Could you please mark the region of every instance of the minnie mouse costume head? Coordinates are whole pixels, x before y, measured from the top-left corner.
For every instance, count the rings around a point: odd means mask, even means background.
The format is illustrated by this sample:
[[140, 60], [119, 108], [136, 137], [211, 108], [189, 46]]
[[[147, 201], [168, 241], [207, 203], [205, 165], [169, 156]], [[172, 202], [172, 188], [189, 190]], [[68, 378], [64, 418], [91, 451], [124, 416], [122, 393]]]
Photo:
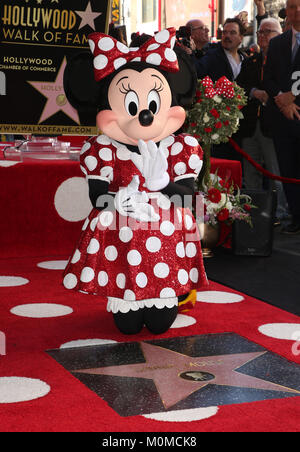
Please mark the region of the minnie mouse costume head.
[[69, 61], [64, 76], [65, 91], [69, 100], [82, 116], [96, 115], [98, 126], [102, 134], [87, 141], [82, 149], [80, 158], [81, 168], [88, 181], [90, 198], [94, 208], [85, 222], [80, 240], [65, 270], [64, 287], [100, 296], [99, 300], [107, 299], [107, 310], [112, 313], [116, 325], [124, 334], [137, 334], [144, 325], [154, 334], [161, 334], [171, 326], [177, 315], [179, 301], [187, 297], [190, 292], [207, 285], [203, 263], [198, 229], [190, 210], [185, 205], [186, 198], [190, 200], [193, 194], [194, 180], [198, 177], [202, 164], [202, 150], [196, 139], [188, 135], [176, 133], [184, 123], [185, 117], [184, 107], [191, 103], [196, 87], [197, 77], [187, 54], [175, 45], [175, 29], [171, 28], [158, 33], [141, 44], [130, 48], [103, 33], [93, 33], [88, 37], [92, 55], [84, 53]]

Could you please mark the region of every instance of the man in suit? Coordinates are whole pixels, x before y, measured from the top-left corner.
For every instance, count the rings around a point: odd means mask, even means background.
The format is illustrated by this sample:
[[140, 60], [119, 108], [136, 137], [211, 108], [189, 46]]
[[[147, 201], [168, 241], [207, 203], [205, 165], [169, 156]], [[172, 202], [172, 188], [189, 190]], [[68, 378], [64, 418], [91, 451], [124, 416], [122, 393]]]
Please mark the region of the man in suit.
[[[271, 40], [269, 47], [264, 73], [264, 86], [269, 96], [269, 100], [267, 106], [267, 111], [270, 116], [274, 143], [282, 176], [291, 178], [300, 179], [300, 96], [295, 88], [295, 75], [300, 69], [300, 0], [287, 0], [286, 8], [287, 18], [292, 25], [291, 29]], [[292, 222], [281, 231], [287, 234], [300, 234], [300, 185], [296, 184], [284, 184], [285, 191], [290, 211], [292, 215]]]
[[[280, 175], [277, 158], [274, 147], [270, 127], [266, 120], [265, 110], [265, 106], [268, 100], [268, 95], [264, 89], [263, 84], [263, 75], [265, 62], [269, 44], [272, 38], [281, 34], [282, 32], [281, 26], [278, 20], [274, 18], [267, 18], [261, 21], [259, 29], [257, 33], [258, 37], [258, 44], [261, 51], [244, 61], [242, 67], [238, 80], [239, 85], [244, 88], [248, 99], [248, 103], [243, 110], [244, 119], [241, 120], [238, 135], [242, 140], [242, 148], [258, 163], [274, 174]], [[246, 189], [263, 189], [263, 175], [257, 170], [244, 158], [243, 165], [243, 173], [244, 185]], [[278, 218], [283, 218], [287, 216], [287, 207], [282, 185], [280, 181], [273, 183], [273, 181], [269, 183], [277, 190], [278, 205], [276, 214]]]
[[198, 59], [203, 57], [208, 50], [209, 38], [209, 30], [207, 26], [201, 20], [197, 19], [191, 19], [186, 23], [186, 27], [191, 30], [191, 40], [193, 44], [192, 49], [194, 57]]

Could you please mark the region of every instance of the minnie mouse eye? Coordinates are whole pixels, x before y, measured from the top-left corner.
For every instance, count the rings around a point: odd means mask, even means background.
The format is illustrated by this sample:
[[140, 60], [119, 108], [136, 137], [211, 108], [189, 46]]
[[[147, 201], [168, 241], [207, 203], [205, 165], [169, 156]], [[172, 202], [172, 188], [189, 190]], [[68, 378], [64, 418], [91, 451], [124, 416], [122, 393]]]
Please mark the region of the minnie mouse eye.
[[151, 90], [148, 96], [148, 109], [154, 114], [158, 113], [158, 112], [160, 109], [161, 104], [160, 97], [157, 91], [155, 90]]
[[136, 116], [139, 106], [139, 100], [137, 95], [134, 91], [130, 91], [126, 94], [125, 99], [125, 108], [128, 114], [132, 116]]

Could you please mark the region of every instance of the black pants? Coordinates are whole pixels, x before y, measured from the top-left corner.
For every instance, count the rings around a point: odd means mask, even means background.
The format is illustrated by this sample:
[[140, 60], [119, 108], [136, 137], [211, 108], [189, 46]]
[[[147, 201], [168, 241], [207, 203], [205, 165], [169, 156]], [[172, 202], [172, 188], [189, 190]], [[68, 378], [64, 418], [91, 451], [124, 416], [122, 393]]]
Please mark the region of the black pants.
[[[291, 135], [289, 136], [275, 135], [273, 139], [278, 160], [281, 176], [296, 179], [300, 179], [300, 136], [295, 136]], [[295, 222], [300, 222], [300, 184], [284, 183], [284, 188], [289, 208]]]

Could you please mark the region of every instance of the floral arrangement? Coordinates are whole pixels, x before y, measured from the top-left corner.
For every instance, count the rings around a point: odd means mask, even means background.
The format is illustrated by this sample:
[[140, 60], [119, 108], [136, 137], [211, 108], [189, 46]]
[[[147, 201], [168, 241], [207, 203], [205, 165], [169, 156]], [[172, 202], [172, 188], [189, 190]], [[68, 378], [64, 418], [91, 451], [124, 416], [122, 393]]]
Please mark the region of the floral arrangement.
[[191, 109], [187, 113], [187, 133], [191, 134], [197, 138], [202, 145], [206, 145], [219, 144], [223, 142], [227, 142], [229, 138], [238, 131], [239, 126], [239, 122], [243, 117], [241, 110], [247, 103], [247, 98], [243, 89], [234, 82], [230, 82], [226, 77], [222, 77], [214, 84], [210, 77], [206, 76], [203, 80], [199, 80], [195, 100]]
[[197, 220], [203, 220], [201, 221], [215, 227], [219, 223], [224, 223], [228, 225], [232, 224], [236, 220], [246, 221], [248, 224], [252, 225], [251, 217], [250, 213], [251, 209], [256, 207], [252, 203], [251, 197], [245, 194], [241, 194], [240, 189], [236, 190], [233, 183], [229, 184], [228, 181], [220, 179], [216, 173], [211, 179], [211, 185], [204, 191], [198, 193], [202, 201], [201, 210], [196, 213], [201, 215]]

